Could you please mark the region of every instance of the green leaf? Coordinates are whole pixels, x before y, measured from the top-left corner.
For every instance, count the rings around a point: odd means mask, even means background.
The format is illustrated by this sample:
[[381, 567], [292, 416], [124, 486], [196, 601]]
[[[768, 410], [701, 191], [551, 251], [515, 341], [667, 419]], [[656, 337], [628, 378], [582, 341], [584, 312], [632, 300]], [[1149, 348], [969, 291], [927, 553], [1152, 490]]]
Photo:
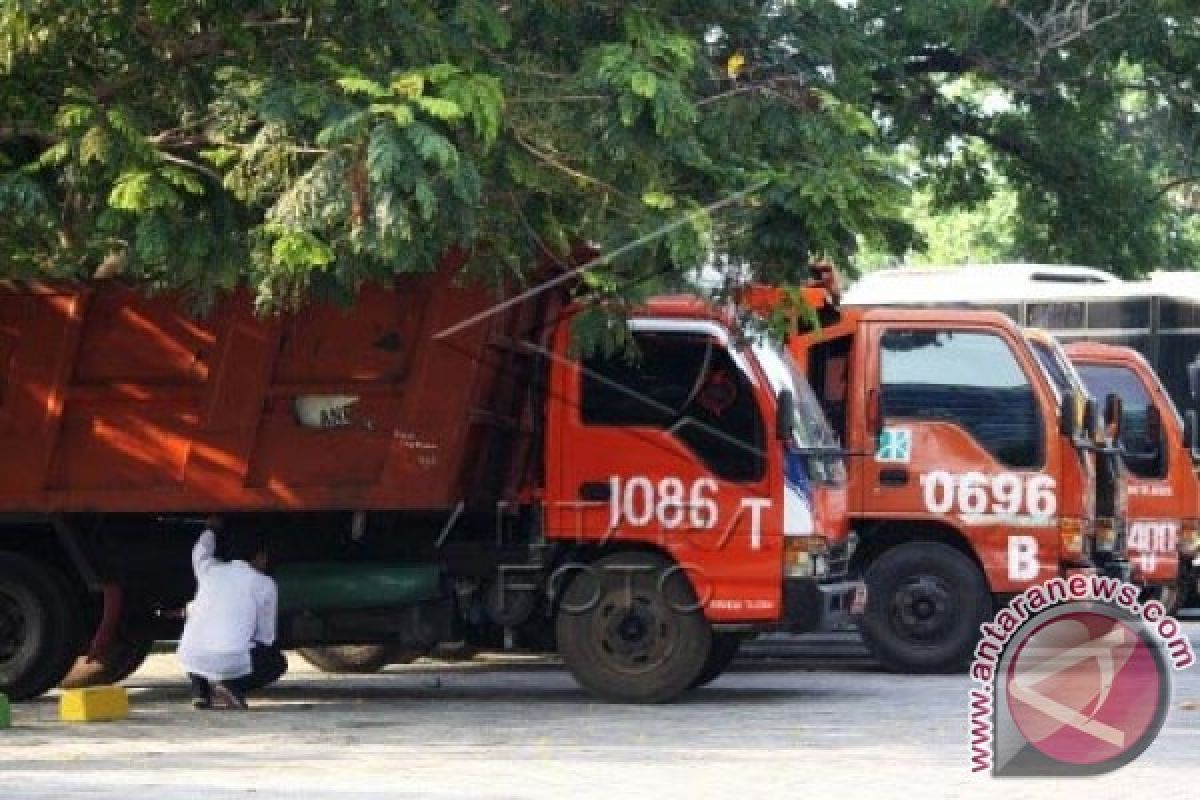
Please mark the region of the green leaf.
[[427, 182], [422, 180], [417, 183], [414, 192], [414, 197], [417, 203], [418, 209], [422, 220], [427, 222], [432, 219], [437, 209], [438, 203], [436, 195], [433, 190]]
[[634, 71], [631, 77], [630, 84], [633, 93], [644, 98], [650, 99], [654, 97], [656, 93], [658, 84], [656, 76], [652, 73], [644, 70]]
[[390, 115], [398, 127], [404, 127], [412, 123], [414, 119], [414, 115], [411, 108], [408, 104], [400, 103], [374, 103], [369, 106], [369, 110], [373, 113]]
[[419, 72], [406, 72], [392, 79], [391, 88], [394, 93], [406, 99], [414, 99], [423, 95], [425, 84], [425, 77]]
[[430, 66], [424, 70], [424, 74], [431, 83], [438, 84], [442, 83], [452, 77], [462, 73], [462, 68], [448, 63], [441, 63]]
[[313, 233], [303, 230], [288, 230], [277, 238], [271, 248], [271, 254], [274, 261], [282, 266], [295, 270], [301, 270], [325, 267], [336, 259], [332, 248]]
[[135, 231], [134, 244], [134, 251], [140, 261], [150, 263], [166, 261], [172, 249], [171, 231], [164, 219], [159, 214], [150, 214], [141, 217], [138, 221]]
[[489, 147], [496, 141], [503, 121], [504, 105], [504, 94], [499, 80], [493, 76], [473, 74], [463, 76], [447, 82], [443, 89], [444, 96], [459, 105], [469, 117], [475, 134], [481, 139], [485, 147]]
[[68, 104], [61, 107], [55, 115], [55, 127], [61, 130], [68, 131], [81, 129], [92, 124], [96, 116], [96, 111], [94, 107], [88, 105], [74, 104]]
[[102, 164], [108, 162], [113, 152], [112, 139], [107, 129], [102, 126], [96, 126], [89, 129], [81, 139], [79, 145], [79, 157], [80, 163], [86, 165], [94, 162]]
[[36, 163], [39, 168], [45, 168], [58, 166], [68, 161], [71, 155], [71, 149], [70, 142], [66, 141], [62, 141], [45, 149], [38, 158]]
[[441, 98], [425, 96], [415, 98], [415, 104], [432, 117], [444, 122], [457, 122], [465, 116], [465, 112], [457, 103]]
[[190, 194], [201, 195], [205, 193], [205, 186], [197, 173], [181, 167], [167, 166], [160, 169], [160, 174], [172, 185]]
[[131, 212], [142, 212], [167, 208], [176, 209], [181, 206], [180, 198], [171, 188], [154, 174], [147, 171], [136, 170], [122, 173], [118, 178], [108, 197], [108, 205], [114, 209]]
[[337, 80], [336, 84], [348, 94], [355, 95], [365, 95], [372, 98], [386, 97], [390, 93], [387, 88], [376, 82], [367, 78], [359, 77], [345, 77]]
[[369, 120], [369, 115], [367, 111], [362, 110], [352, 112], [341, 117], [320, 131], [317, 136], [317, 143], [323, 147], [331, 147], [357, 140], [366, 133]]
[[459, 156], [458, 151], [450, 140], [424, 123], [417, 122], [405, 129], [407, 136], [424, 161], [435, 163], [442, 169], [449, 169], [457, 165]]
[[642, 195], [642, 200], [643, 204], [651, 208], [662, 210], [667, 210], [675, 207], [676, 203], [675, 199], [671, 195], [657, 191], [650, 191]]
[[408, 157], [407, 144], [400, 139], [394, 126], [386, 123], [376, 126], [372, 131], [368, 142], [367, 157], [368, 172], [373, 182], [381, 184], [392, 183], [404, 168]]

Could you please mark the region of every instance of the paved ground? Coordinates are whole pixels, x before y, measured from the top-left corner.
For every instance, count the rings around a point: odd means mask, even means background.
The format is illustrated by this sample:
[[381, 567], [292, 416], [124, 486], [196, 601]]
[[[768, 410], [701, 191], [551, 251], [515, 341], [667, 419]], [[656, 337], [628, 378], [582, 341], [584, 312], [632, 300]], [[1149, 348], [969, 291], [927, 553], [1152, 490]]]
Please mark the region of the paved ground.
[[[1176, 677], [1174, 706], [1160, 738], [1137, 762], [1107, 777], [1074, 781], [1001, 781], [970, 775], [966, 765], [965, 677], [899, 677], [874, 671], [845, 635], [791, 645], [792, 661], [758, 660], [742, 664], [709, 688], [667, 707], [622, 707], [594, 703], [557, 666], [541, 663], [394, 668], [386, 674], [367, 677], [326, 676], [298, 667], [247, 714], [192, 712], [173, 655], [156, 656], [130, 683], [135, 714], [127, 722], [81, 726], [58, 724], [53, 698], [18, 707], [13, 730], [0, 731], [0, 798], [60, 800], [76, 797], [221, 800], [230, 798], [571, 797], [801, 798], [912, 797], [1144, 797], [1192, 795], [1200, 772], [1200, 667]], [[1192, 642], [1200, 649], [1200, 622], [1187, 623]]]

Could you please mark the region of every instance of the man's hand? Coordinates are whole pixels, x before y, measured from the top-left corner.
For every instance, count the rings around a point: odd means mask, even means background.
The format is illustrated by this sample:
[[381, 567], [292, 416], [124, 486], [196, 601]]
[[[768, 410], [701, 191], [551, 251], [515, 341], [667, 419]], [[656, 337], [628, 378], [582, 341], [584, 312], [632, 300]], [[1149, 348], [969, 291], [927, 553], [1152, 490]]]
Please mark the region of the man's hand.
[[216, 533], [220, 532], [224, 526], [224, 520], [220, 515], [212, 514], [207, 517], [205, 521], [205, 528]]

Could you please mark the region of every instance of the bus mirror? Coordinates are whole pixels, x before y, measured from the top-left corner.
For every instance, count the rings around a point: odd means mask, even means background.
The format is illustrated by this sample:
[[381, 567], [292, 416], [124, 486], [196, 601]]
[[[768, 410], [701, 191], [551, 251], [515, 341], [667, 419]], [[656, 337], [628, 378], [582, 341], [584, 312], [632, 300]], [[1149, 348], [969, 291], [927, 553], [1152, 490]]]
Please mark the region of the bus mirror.
[[777, 396], [776, 419], [776, 435], [779, 440], [786, 441], [791, 441], [794, 435], [795, 417], [795, 401], [791, 389], [781, 389]]
[[1122, 427], [1123, 406], [1121, 398], [1116, 393], [1110, 393], [1105, 397], [1104, 414], [1103, 419], [1107, 436], [1111, 441], [1115, 442], [1119, 439]]
[[1059, 427], [1061, 434], [1071, 439], [1075, 438], [1079, 432], [1077, 399], [1073, 391], [1068, 390], [1063, 393], [1060, 404]]
[[1187, 371], [1189, 390], [1191, 398], [1194, 403], [1200, 401], [1200, 360], [1191, 362], [1187, 367]]

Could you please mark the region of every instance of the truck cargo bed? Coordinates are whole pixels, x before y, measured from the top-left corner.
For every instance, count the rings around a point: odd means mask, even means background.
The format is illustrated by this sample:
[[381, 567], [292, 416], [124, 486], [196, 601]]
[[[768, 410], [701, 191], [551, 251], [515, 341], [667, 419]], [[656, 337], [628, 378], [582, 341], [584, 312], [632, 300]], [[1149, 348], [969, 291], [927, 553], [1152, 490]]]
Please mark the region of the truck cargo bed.
[[0, 288], [0, 512], [387, 509], [437, 509], [486, 504], [511, 496], [528, 457], [528, 357], [512, 344], [519, 335], [536, 335], [542, 309], [522, 304], [439, 339], [436, 334], [491, 307], [500, 296], [496, 290], [458, 285], [450, 268], [436, 274], [401, 277], [393, 287], [366, 286], [352, 308], [316, 303], [296, 313], [265, 319], [256, 316], [248, 293], [230, 294], [204, 317], [191, 317], [177, 296], [149, 297], [119, 285]]

